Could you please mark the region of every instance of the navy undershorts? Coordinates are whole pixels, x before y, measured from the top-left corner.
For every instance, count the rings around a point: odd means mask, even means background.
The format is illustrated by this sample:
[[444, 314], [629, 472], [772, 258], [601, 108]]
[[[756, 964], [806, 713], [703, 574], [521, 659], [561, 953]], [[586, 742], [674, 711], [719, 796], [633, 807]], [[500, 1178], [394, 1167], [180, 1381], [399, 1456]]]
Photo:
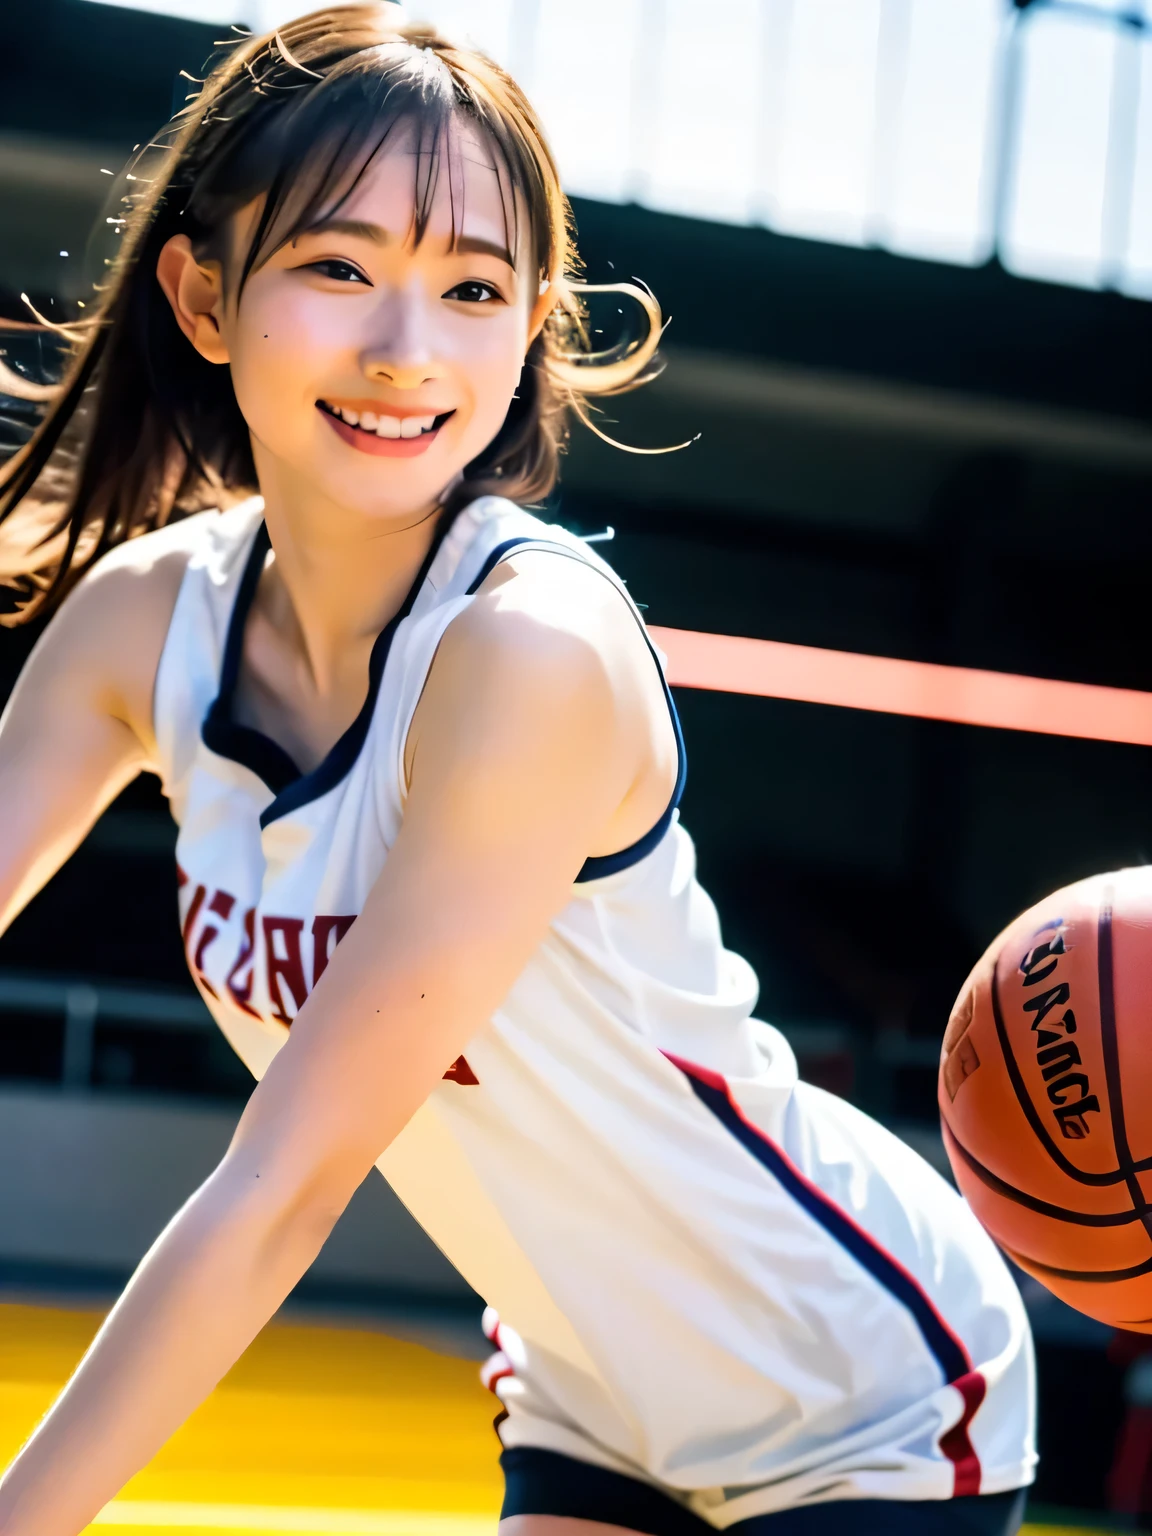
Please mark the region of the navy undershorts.
[[[525, 1447], [504, 1450], [500, 1459], [505, 1478], [505, 1496], [500, 1518], [530, 1514], [564, 1516], [620, 1526], [651, 1536], [716, 1536], [716, 1529], [658, 1489], [624, 1475], [553, 1452]], [[729, 1536], [1014, 1536], [1023, 1521], [1026, 1489], [1012, 1492], [937, 1501], [843, 1500], [754, 1517], [726, 1528]]]

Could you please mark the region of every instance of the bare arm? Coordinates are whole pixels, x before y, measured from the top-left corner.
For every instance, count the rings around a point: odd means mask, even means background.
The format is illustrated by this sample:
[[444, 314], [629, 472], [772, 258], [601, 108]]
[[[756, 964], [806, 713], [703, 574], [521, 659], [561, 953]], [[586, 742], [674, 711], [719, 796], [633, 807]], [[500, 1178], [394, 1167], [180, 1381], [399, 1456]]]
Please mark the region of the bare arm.
[[153, 758], [151, 703], [155, 673], [186, 558], [163, 534], [159, 540], [145, 538], [115, 552], [83, 580], [48, 625], [29, 658], [0, 721], [0, 933], [75, 850], [104, 808]]
[[424, 701], [403, 828], [366, 906], [294, 1023], [290, 1037], [251, 1098], [226, 1158], [158, 1239], [57, 1404], [0, 1485], [0, 1530], [7, 1536], [74, 1536], [158, 1449], [238, 1357], [306, 1269], [355, 1188], [504, 997], [569, 893], [583, 859], [618, 813], [654, 756], [651, 716], [636, 708], [633, 686], [659, 688], [631, 618], [590, 614], [569, 624], [557, 603], [546, 617], [520, 611], [505, 591], [479, 601], [451, 627], [435, 664]]

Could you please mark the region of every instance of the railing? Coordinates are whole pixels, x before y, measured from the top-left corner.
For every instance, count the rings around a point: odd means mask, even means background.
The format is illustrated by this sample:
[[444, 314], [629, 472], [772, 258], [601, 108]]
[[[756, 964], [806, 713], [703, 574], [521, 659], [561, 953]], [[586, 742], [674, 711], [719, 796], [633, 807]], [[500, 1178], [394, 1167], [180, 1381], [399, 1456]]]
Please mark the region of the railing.
[[[96, 1037], [101, 1024], [122, 1024], [146, 1032], [213, 1033], [217, 1027], [205, 1004], [196, 996], [174, 988], [146, 987], [88, 978], [62, 978], [29, 973], [0, 972], [0, 1014], [33, 1014], [62, 1019], [63, 1033], [59, 1087], [77, 1093], [93, 1089]], [[857, 1078], [866, 1085], [868, 1098], [881, 1110], [890, 1102], [894, 1074], [908, 1068], [935, 1069], [940, 1047], [935, 1040], [910, 1037], [898, 1032], [883, 1032], [872, 1042], [841, 1024], [797, 1024], [784, 1027], [784, 1032], [809, 1076], [829, 1078], [828, 1086], [849, 1092]], [[0, 1062], [0, 1081], [5, 1076]]]
[[127, 1023], [145, 1031], [212, 1031], [217, 1027], [204, 1004], [196, 997], [175, 989], [147, 988], [82, 979], [65, 979], [11, 972], [0, 972], [0, 1013], [40, 1014], [64, 1019], [60, 1085], [68, 1090], [85, 1091], [92, 1087], [96, 1030], [101, 1021]]

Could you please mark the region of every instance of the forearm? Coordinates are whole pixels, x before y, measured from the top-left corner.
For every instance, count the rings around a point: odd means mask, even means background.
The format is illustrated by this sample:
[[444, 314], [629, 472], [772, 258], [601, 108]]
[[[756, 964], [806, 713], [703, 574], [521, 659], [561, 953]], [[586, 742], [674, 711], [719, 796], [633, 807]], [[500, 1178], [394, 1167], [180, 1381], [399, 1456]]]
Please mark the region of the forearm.
[[278, 1198], [274, 1191], [247, 1188], [225, 1164], [204, 1184], [154, 1244], [59, 1399], [0, 1483], [0, 1536], [75, 1536], [155, 1453], [218, 1382], [280, 1305], [317, 1253], [337, 1214]]

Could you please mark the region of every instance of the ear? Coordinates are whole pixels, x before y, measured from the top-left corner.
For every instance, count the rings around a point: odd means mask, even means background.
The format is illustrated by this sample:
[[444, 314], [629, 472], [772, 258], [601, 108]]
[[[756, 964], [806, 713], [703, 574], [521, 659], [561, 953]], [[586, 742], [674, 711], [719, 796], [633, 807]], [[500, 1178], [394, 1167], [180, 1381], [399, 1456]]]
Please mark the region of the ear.
[[162, 248], [157, 262], [156, 275], [181, 330], [203, 358], [212, 363], [226, 364], [230, 359], [221, 328], [223, 313], [223, 289], [221, 264], [216, 261], [200, 262], [195, 258], [188, 235], [177, 235], [169, 239]]
[[529, 348], [539, 334], [547, 318], [556, 306], [558, 299], [558, 293], [555, 283], [542, 284], [539, 295], [532, 307], [529, 317], [527, 344]]

